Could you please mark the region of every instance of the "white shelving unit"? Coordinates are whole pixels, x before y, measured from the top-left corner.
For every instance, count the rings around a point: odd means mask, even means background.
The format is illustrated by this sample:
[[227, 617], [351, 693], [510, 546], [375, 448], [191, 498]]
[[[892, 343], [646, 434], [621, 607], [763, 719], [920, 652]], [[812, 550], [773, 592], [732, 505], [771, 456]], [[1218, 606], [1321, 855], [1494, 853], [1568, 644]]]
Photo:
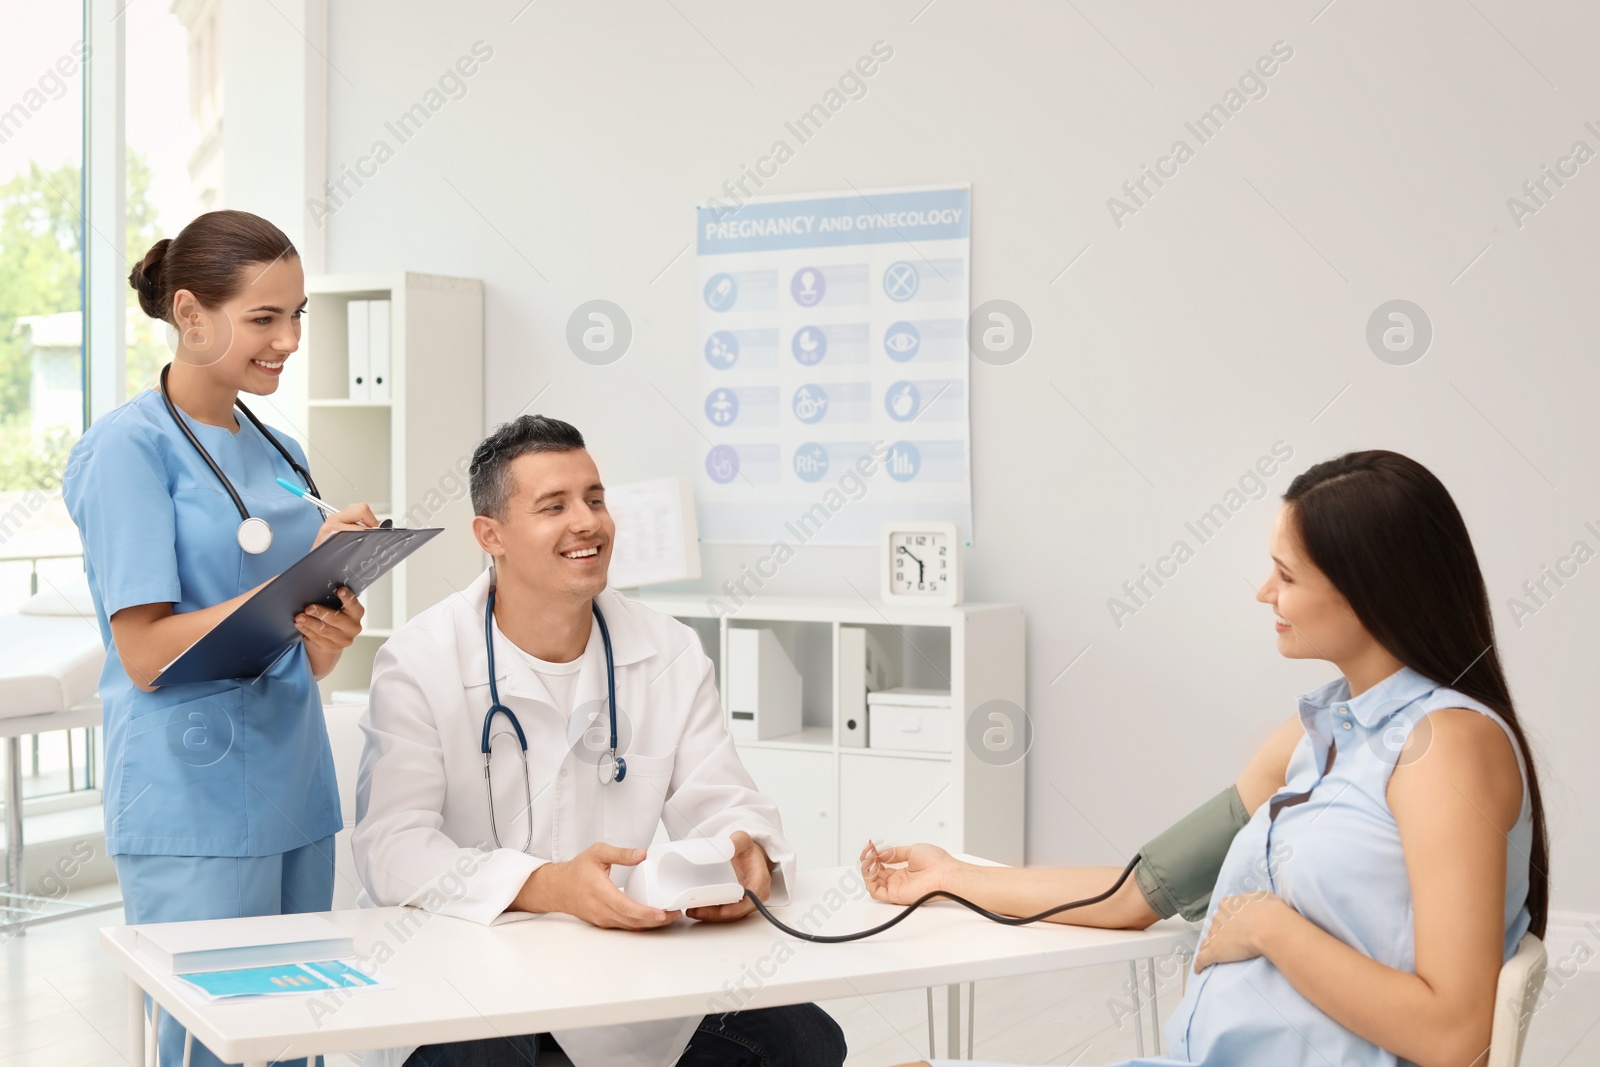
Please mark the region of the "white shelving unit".
[[[407, 619], [469, 584], [482, 570], [483, 557], [469, 533], [472, 514], [465, 470], [484, 427], [483, 285], [480, 280], [402, 272], [311, 276], [305, 282], [309, 303], [300, 353], [286, 367], [278, 408], [289, 413], [324, 499], [339, 506], [367, 501], [380, 519], [390, 518], [401, 527], [443, 526], [446, 530], [372, 586], [362, 597], [367, 610], [363, 634], [321, 686], [325, 700], [336, 689], [366, 690], [376, 649]], [[350, 400], [347, 311], [350, 300], [390, 300], [390, 400]]]
[[[717, 669], [720, 692], [727, 693], [727, 632], [735, 627], [770, 627], [802, 675], [802, 730], [780, 738], [736, 742], [740, 757], [760, 788], [780, 807], [787, 834], [804, 866], [852, 864], [867, 839], [887, 845], [926, 841], [1009, 864], [1024, 863], [1025, 758], [1000, 766], [977, 758], [965, 743], [967, 717], [989, 700], [1003, 700], [1025, 707], [1024, 613], [1018, 604], [965, 604], [947, 608], [908, 607], [856, 600], [760, 597], [742, 606], [737, 615], [718, 618], [703, 598], [645, 595], [638, 600], [693, 627]], [[892, 661], [898, 685], [951, 691], [955, 722], [951, 752], [918, 752], [842, 746], [839, 732], [839, 627], [860, 626], [870, 629]]]

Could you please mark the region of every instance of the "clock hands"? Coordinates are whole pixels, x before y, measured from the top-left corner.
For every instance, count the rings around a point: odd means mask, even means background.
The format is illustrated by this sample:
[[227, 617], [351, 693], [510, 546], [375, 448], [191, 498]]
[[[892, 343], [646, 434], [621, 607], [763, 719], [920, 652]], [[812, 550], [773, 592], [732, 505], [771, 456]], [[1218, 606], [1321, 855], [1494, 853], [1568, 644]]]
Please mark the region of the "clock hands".
[[911, 558], [918, 563], [919, 569], [919, 583], [925, 580], [925, 563], [909, 551], [906, 547], [901, 545], [899, 551]]

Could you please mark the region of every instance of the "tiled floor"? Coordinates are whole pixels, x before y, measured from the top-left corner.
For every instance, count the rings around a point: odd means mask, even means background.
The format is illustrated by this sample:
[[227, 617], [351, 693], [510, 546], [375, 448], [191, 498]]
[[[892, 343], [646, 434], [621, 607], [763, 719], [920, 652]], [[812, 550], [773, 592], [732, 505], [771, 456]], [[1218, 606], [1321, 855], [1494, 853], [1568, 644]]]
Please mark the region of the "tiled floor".
[[[125, 983], [99, 950], [97, 928], [121, 920], [114, 910], [39, 926], [0, 947], [0, 1067], [126, 1067]], [[1127, 967], [1115, 965], [981, 983], [976, 993], [977, 1057], [1026, 1064], [1107, 1064], [1135, 1053], [1134, 1023], [1128, 1015]], [[851, 1051], [847, 1067], [882, 1067], [927, 1057], [926, 998], [922, 990], [828, 1001], [824, 1005], [843, 1025]], [[1523, 1060], [1524, 1067], [1589, 1067], [1600, 1062], [1600, 974], [1585, 973], [1566, 983], [1534, 1018]], [[1157, 987], [1161, 1011], [1170, 1012], [1180, 997], [1175, 975]], [[940, 1055], [944, 1054], [944, 991], [935, 995], [935, 1027]], [[88, 891], [79, 899], [94, 899], [97, 891]]]

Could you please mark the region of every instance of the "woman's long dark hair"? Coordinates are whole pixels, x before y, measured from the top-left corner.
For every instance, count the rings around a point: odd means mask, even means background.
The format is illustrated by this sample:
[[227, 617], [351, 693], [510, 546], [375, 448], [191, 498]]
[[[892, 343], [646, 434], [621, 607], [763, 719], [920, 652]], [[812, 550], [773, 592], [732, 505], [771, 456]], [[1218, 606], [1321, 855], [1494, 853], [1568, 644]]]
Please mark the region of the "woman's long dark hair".
[[1548, 911], [1548, 844], [1542, 800], [1533, 757], [1513, 705], [1496, 645], [1488, 595], [1468, 530], [1448, 490], [1429, 470], [1410, 458], [1387, 450], [1353, 452], [1315, 465], [1294, 479], [1284, 494], [1309, 557], [1343, 595], [1366, 630], [1406, 667], [1484, 703], [1503, 718], [1523, 753], [1531, 805], [1532, 839], [1527, 905], [1531, 916], [1530, 932], [1543, 939]]

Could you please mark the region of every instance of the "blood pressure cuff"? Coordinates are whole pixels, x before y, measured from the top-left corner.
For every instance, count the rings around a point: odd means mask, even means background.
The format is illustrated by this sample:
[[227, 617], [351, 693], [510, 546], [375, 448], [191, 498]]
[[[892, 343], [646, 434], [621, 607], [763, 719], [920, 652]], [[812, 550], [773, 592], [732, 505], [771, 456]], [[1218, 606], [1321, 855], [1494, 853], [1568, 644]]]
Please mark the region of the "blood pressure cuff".
[[1152, 909], [1164, 919], [1176, 914], [1191, 922], [1203, 920], [1226, 853], [1238, 832], [1250, 819], [1236, 787], [1232, 785], [1143, 846], [1134, 872], [1137, 884]]

